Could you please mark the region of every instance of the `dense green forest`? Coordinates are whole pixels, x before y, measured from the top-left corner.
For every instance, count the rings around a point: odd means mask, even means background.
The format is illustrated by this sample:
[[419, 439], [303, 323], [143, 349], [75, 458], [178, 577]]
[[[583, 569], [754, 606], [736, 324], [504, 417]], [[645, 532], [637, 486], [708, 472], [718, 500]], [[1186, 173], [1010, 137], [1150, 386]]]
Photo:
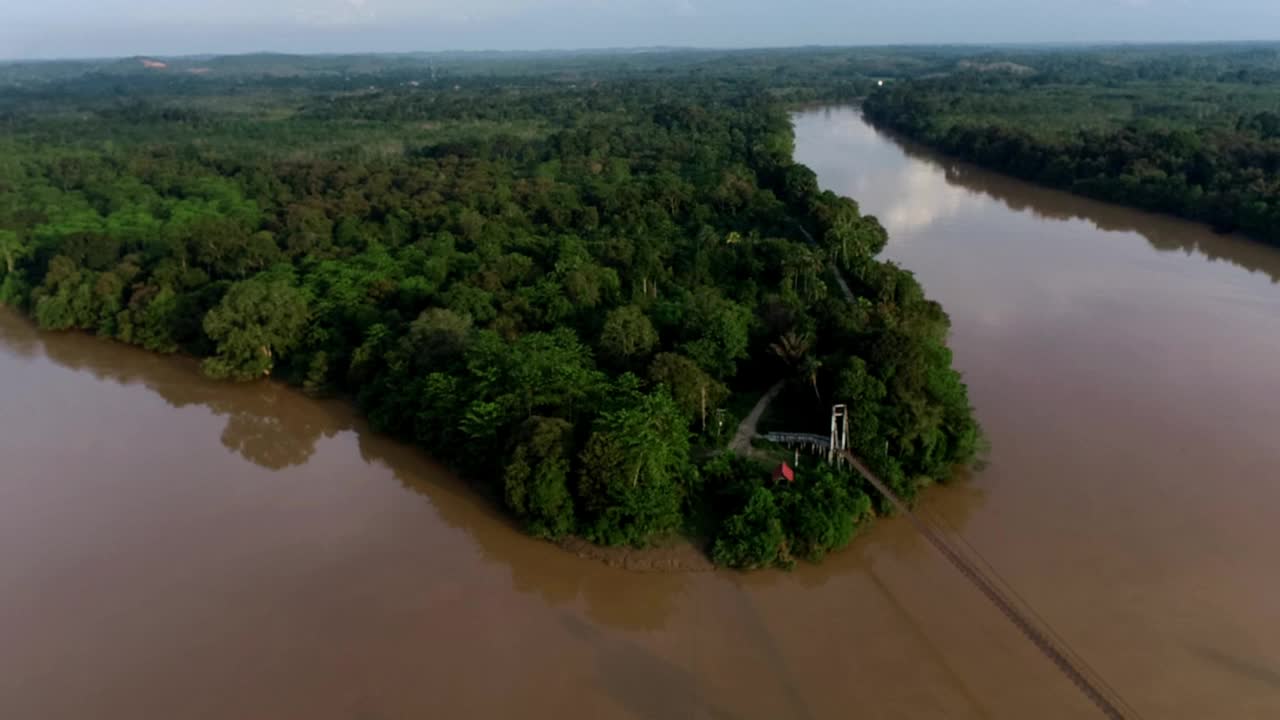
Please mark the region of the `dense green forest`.
[[[535, 536], [641, 546], [681, 532], [703, 543], [716, 562], [741, 568], [784, 564], [840, 548], [878, 510], [858, 478], [807, 464], [793, 484], [771, 482], [768, 464], [724, 451], [742, 408], [779, 379], [788, 379], [797, 423], [824, 427], [832, 403], [850, 404], [854, 450], [907, 498], [973, 460], [980, 435], [946, 343], [948, 318], [908, 272], [875, 258], [887, 240], [883, 228], [852, 200], [821, 191], [813, 172], [793, 162], [789, 103], [858, 95], [873, 85], [870, 72], [955, 64], [945, 51], [923, 59], [901, 53], [771, 52], [615, 56], [355, 60], [276, 58], [255, 74], [252, 59], [189, 59], [143, 70], [140, 63], [6, 65], [0, 73], [0, 302], [28, 312], [43, 329], [86, 331], [158, 352], [193, 354], [211, 376], [246, 382], [272, 376], [311, 392], [351, 397], [379, 429], [414, 443], [451, 465]], [[837, 287], [834, 272], [843, 273], [857, 296], [851, 303]]]
[[888, 84], [865, 99], [864, 111], [871, 120], [953, 155], [1027, 179], [1080, 194], [1206, 222], [1223, 231], [1238, 230], [1270, 243], [1280, 243], [1280, 49], [1273, 45], [1114, 48], [1031, 53], [997, 52], [943, 75], [928, 74]]

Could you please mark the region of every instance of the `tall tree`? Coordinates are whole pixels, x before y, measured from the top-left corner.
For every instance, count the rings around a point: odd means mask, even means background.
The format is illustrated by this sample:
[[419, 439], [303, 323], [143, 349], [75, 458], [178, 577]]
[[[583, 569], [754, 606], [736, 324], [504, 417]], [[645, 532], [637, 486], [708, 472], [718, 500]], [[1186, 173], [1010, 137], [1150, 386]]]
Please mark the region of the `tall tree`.
[[604, 413], [596, 422], [594, 431], [582, 453], [578, 492], [583, 501], [585, 514], [583, 531], [592, 540], [609, 545], [628, 544], [641, 546], [658, 536], [673, 531], [679, 526], [682, 499], [691, 479], [688, 421], [665, 389], [636, 398], [619, 409]]
[[649, 355], [658, 341], [658, 335], [652, 323], [641, 308], [634, 305], [628, 305], [612, 310], [606, 318], [600, 340], [602, 349], [607, 355], [622, 361], [642, 360]]
[[11, 275], [15, 273], [17, 263], [31, 254], [33, 248], [23, 243], [16, 232], [9, 230], [0, 230], [0, 258], [4, 259], [6, 275]]
[[533, 417], [521, 426], [518, 443], [504, 474], [504, 495], [507, 505], [533, 536], [556, 538], [572, 532], [574, 528], [574, 511], [568, 483], [570, 469], [573, 426], [566, 421], [556, 418]]
[[217, 354], [204, 362], [203, 369], [213, 377], [246, 380], [270, 374], [278, 357], [293, 347], [300, 340], [308, 319], [308, 304], [305, 295], [286, 279], [275, 279], [260, 276], [232, 285], [220, 303], [207, 314], [203, 324], [205, 332], [216, 344]]

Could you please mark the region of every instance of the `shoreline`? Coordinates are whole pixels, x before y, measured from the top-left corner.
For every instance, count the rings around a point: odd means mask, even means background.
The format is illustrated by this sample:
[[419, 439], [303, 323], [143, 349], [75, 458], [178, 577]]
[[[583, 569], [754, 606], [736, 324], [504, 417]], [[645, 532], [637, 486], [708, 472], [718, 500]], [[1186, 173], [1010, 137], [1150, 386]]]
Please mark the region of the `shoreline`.
[[600, 563], [610, 567], [638, 574], [667, 574], [704, 573], [724, 569], [715, 565], [707, 554], [700, 549], [690, 540], [684, 536], [676, 535], [662, 541], [656, 545], [644, 548], [637, 548], [626, 546], [611, 547], [596, 545], [579, 537], [568, 537], [550, 541], [561, 550], [582, 559]]
[[[581, 538], [572, 536], [546, 541], [566, 553], [584, 560], [639, 574], [672, 574], [709, 572], [719, 569], [705, 552], [686, 536], [675, 534], [649, 547], [637, 548], [626, 546], [612, 547], [596, 545]], [[314, 401], [341, 403], [355, 420], [365, 423], [366, 430], [397, 444], [446, 469], [466, 489], [470, 501], [486, 505], [495, 512], [500, 509], [464, 477], [445, 463], [414, 444], [405, 442], [391, 434], [375, 431], [350, 395], [338, 393], [312, 394], [299, 386], [278, 378], [268, 376], [237, 384], [244, 385], [263, 383]], [[159, 357], [181, 364], [185, 370], [211, 382], [231, 382], [208, 378], [200, 368], [200, 358], [181, 351], [173, 353], [157, 353], [133, 344], [80, 329], [54, 330], [40, 328], [33, 318], [15, 305], [0, 303], [0, 310], [25, 324], [38, 335], [78, 335], [93, 342], [113, 345], [133, 351]], [[517, 525], [513, 524], [520, 536], [529, 543], [544, 542], [522, 531]], [[511, 519], [499, 513], [505, 522]]]
[[982, 161], [966, 152], [958, 152], [941, 146], [903, 128], [892, 122], [864, 112], [861, 104], [852, 105], [870, 127], [902, 145], [914, 146], [924, 151], [1045, 190], [1063, 193], [1072, 197], [1105, 204], [1126, 210], [1195, 224], [1208, 230], [1215, 235], [1227, 237], [1238, 237], [1266, 248], [1280, 249], [1280, 241], [1271, 240], [1237, 227], [1220, 227], [1208, 220], [1179, 211], [1171, 211], [1128, 202], [1106, 194], [1081, 192], [1074, 189], [1075, 182], [1064, 185], [1043, 181], [1036, 177], [1029, 177]]

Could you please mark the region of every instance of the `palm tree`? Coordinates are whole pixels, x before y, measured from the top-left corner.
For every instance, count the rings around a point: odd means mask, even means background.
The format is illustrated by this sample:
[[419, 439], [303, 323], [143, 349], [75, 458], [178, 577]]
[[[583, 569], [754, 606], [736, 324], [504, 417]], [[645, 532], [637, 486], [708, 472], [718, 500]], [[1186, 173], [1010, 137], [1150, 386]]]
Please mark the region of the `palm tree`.
[[778, 341], [770, 345], [771, 351], [808, 381], [813, 389], [816, 397], [821, 401], [821, 397], [818, 387], [818, 372], [822, 365], [821, 361], [811, 354], [814, 342], [813, 334], [807, 333], [800, 333], [790, 330], [779, 337]]
[[804, 247], [797, 247], [783, 262], [783, 269], [785, 281], [788, 287], [806, 300], [812, 301], [821, 296], [825, 289], [821, 278], [824, 268], [822, 256], [818, 253]]
[[779, 337], [778, 341], [770, 345], [771, 351], [789, 365], [797, 365], [809, 352], [813, 343], [812, 335], [808, 333], [798, 333], [793, 330], [789, 330]]

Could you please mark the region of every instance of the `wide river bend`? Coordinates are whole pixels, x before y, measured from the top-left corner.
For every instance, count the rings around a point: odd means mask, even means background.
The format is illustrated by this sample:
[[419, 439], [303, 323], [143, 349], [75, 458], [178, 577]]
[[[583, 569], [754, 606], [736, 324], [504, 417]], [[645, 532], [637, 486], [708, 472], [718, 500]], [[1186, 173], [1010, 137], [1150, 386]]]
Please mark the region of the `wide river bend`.
[[[80, 335], [39, 333], [9, 311], [0, 314], [0, 717], [18, 720], [503, 718], [1092, 718], [1090, 706], [902, 520], [882, 521], [849, 550], [795, 572], [639, 574], [607, 567], [524, 537], [422, 454], [369, 432], [347, 407], [268, 384], [234, 385], [205, 381], [192, 361], [165, 358]], [[952, 346], [992, 445], [987, 466], [971, 478], [927, 493], [923, 508], [957, 527], [1079, 652], [1147, 718], [1280, 718], [1280, 440], [1280, 251], [1188, 223], [1074, 198], [949, 161], [879, 133], [847, 107], [797, 114], [797, 153], [828, 188], [854, 197], [891, 231], [887, 255], [914, 272], [953, 317]]]

